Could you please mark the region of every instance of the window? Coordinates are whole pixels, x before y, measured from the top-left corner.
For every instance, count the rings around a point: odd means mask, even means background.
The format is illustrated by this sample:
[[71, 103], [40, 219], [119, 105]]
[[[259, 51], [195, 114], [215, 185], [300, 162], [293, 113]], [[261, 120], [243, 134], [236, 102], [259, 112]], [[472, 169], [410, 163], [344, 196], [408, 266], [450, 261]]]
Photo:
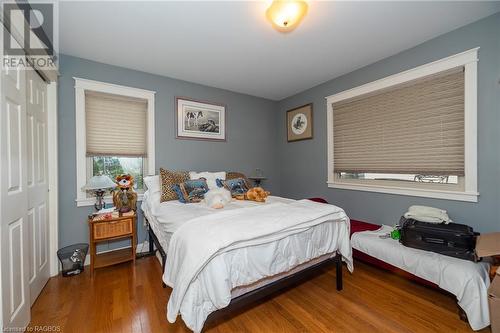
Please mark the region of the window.
[[327, 97], [328, 119], [328, 183], [330, 187], [468, 201], [477, 201], [476, 101], [477, 61], [477, 48], [331, 96]]
[[[142, 199], [143, 186], [143, 176], [155, 173], [154, 160], [154, 92], [134, 88], [75, 78], [76, 124], [77, 158], [77, 206], [91, 205], [94, 201], [92, 195], [80, 190], [93, 175], [105, 174], [114, 179], [118, 174], [129, 173], [135, 177], [135, 188], [139, 195], [139, 199]], [[110, 196], [106, 200], [111, 201]]]
[[145, 158], [141, 157], [104, 156], [94, 156], [89, 158], [89, 162], [92, 166], [88, 168], [90, 173], [87, 179], [93, 176], [104, 174], [109, 176], [111, 179], [115, 179], [116, 176], [122, 174], [131, 174], [135, 180], [135, 190], [142, 193], [144, 188], [143, 184], [144, 168]]

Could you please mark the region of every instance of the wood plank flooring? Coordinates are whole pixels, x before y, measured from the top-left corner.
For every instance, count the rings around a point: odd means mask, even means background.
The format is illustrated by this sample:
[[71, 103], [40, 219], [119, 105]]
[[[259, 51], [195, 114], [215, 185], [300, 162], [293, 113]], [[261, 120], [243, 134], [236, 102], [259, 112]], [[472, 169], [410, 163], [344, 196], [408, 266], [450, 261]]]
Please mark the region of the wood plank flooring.
[[[205, 328], [206, 332], [365, 332], [473, 332], [467, 324], [459, 319], [456, 303], [451, 296], [417, 284], [390, 273], [356, 261], [353, 275], [344, 271], [344, 290], [338, 293], [335, 288], [335, 270], [333, 265], [314, 277], [299, 285], [254, 304], [231, 316], [218, 321]], [[90, 279], [88, 269], [81, 275], [69, 278], [57, 277], [50, 279], [32, 309], [31, 327], [48, 325], [59, 327], [59, 332], [69, 333], [148, 332], [190, 332], [179, 317], [174, 325], [167, 322], [165, 311], [170, 289], [161, 287], [160, 266], [155, 257], [149, 257], [136, 260], [136, 265], [126, 263], [96, 270], [94, 280]], [[489, 328], [480, 332], [490, 332]]]

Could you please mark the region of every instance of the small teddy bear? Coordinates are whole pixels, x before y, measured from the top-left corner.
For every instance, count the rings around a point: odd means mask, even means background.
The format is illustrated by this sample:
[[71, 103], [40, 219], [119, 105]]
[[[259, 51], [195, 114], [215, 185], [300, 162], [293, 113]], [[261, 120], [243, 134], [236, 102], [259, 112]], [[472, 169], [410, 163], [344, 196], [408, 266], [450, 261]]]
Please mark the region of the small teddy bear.
[[125, 213], [131, 211], [131, 210], [136, 211], [137, 207], [136, 208], [137, 198], [137, 194], [134, 190], [134, 177], [129, 174], [120, 174], [116, 178], [117, 189], [112, 191], [113, 199], [113, 203], [117, 210], [121, 213]]
[[270, 191], [266, 191], [261, 187], [256, 187], [249, 189], [245, 194], [236, 196], [235, 198], [239, 200], [247, 200], [259, 202], [265, 202], [267, 197], [270, 195]]

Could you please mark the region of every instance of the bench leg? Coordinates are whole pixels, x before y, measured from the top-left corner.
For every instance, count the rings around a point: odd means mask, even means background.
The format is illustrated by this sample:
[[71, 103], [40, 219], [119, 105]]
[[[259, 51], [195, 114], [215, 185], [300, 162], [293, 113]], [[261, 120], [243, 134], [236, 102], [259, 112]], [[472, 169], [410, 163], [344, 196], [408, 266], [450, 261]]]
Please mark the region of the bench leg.
[[336, 287], [337, 291], [341, 291], [343, 289], [342, 272], [342, 258], [340, 254], [337, 254], [335, 258], [336, 262]]

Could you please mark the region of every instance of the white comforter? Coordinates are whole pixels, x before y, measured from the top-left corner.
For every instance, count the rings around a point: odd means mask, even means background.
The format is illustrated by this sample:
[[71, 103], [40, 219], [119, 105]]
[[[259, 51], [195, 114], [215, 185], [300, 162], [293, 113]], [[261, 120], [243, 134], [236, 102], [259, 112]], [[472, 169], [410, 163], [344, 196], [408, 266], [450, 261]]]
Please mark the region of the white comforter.
[[487, 290], [489, 285], [489, 264], [485, 262], [476, 263], [426, 251], [405, 247], [397, 241], [392, 239], [381, 239], [379, 236], [390, 232], [394, 228], [387, 226], [382, 226], [379, 230], [354, 233], [351, 240], [353, 248], [408, 272], [419, 277], [436, 284], [441, 288], [455, 295], [460, 306], [466, 313], [471, 329], [478, 330], [490, 325]]
[[208, 315], [212, 312], [228, 305], [231, 300], [231, 290], [236, 287], [250, 284], [263, 278], [287, 271], [314, 258], [337, 251], [341, 253], [350, 271], [352, 271], [352, 256], [349, 238], [349, 220], [343, 210], [335, 206], [315, 203], [307, 200], [278, 202], [244, 208], [219, 211], [183, 222], [173, 234], [169, 246], [166, 265], [163, 279], [166, 284], [173, 288], [168, 304], [167, 319], [174, 323], [179, 312], [188, 327], [197, 332], [201, 330]]

